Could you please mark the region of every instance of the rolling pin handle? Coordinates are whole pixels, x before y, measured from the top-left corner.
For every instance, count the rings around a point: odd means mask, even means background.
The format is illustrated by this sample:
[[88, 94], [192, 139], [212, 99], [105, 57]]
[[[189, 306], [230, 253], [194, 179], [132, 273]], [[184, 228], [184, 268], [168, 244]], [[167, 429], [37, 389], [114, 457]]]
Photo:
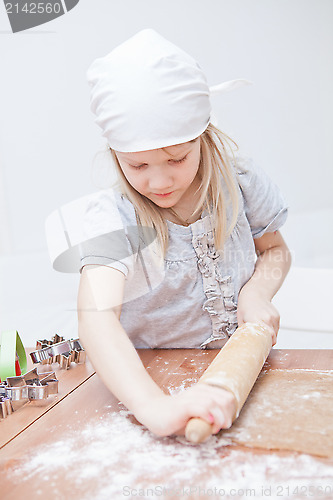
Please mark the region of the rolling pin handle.
[[212, 434], [212, 425], [200, 418], [195, 417], [190, 419], [186, 426], [185, 436], [190, 442], [195, 443], [200, 443], [208, 439]]

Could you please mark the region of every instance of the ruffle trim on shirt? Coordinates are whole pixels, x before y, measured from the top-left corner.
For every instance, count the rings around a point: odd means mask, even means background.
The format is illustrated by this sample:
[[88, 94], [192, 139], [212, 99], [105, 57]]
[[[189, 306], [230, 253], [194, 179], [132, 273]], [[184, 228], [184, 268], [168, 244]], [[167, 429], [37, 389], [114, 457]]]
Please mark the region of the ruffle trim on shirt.
[[210, 316], [212, 323], [212, 335], [199, 346], [202, 348], [206, 348], [208, 344], [214, 341], [226, 339], [234, 332], [237, 327], [237, 307], [234, 300], [234, 293], [231, 276], [227, 275], [223, 276], [220, 271], [219, 262], [220, 257], [215, 248], [213, 235], [213, 231], [211, 230], [200, 235], [193, 234], [192, 242], [198, 259], [198, 267], [202, 275], [204, 291], [207, 298], [203, 305], [203, 310], [207, 311]]

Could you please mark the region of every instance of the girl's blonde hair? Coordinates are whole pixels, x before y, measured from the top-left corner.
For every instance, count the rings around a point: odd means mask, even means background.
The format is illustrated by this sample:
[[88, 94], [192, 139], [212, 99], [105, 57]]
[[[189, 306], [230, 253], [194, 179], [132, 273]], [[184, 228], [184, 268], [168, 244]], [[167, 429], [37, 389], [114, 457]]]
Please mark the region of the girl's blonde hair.
[[[235, 142], [213, 125], [209, 124], [207, 128], [200, 137], [201, 143], [201, 152], [198, 172], [201, 183], [198, 190], [202, 192], [192, 215], [199, 213], [206, 209], [211, 216], [213, 223], [212, 227], [216, 248], [222, 250], [226, 239], [235, 226], [238, 214], [238, 190], [233, 168], [230, 160], [235, 159], [234, 152], [238, 148]], [[157, 233], [157, 239], [164, 256], [168, 246], [168, 230], [166, 222], [158, 206], [135, 190], [128, 182], [122, 170], [114, 150], [109, 147], [118, 175], [118, 185], [122, 193], [134, 206], [138, 223], [145, 227], [150, 227], [155, 229]], [[230, 205], [232, 210], [229, 226], [227, 228], [227, 210]]]

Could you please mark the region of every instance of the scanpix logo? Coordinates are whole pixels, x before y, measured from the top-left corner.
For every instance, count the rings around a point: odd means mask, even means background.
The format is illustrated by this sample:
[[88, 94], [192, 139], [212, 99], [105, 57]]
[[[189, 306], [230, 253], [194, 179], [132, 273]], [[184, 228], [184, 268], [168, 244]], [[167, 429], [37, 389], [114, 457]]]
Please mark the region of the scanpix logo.
[[20, 32], [45, 23], [49, 22], [73, 9], [79, 2], [79, 0], [51, 0], [35, 2], [28, 2], [24, 0], [19, 0], [12, 2], [4, 1], [5, 7], [13, 33]]

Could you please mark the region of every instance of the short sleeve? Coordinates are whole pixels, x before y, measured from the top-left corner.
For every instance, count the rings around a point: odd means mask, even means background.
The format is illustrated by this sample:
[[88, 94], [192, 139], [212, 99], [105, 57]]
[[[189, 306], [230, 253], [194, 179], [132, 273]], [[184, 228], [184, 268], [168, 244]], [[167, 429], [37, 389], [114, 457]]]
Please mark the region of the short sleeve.
[[116, 200], [115, 193], [111, 190], [106, 191], [101, 191], [98, 196], [92, 197], [87, 206], [86, 212], [84, 216], [84, 233], [86, 237], [79, 247], [80, 259], [81, 261], [80, 272], [84, 266], [90, 264], [99, 265], [103, 265], [117, 269], [127, 276], [132, 265], [133, 254], [133, 250], [127, 236], [127, 232], [128, 228], [124, 225]]
[[250, 226], [253, 238], [259, 238], [267, 232], [273, 232], [279, 229], [285, 223], [288, 213], [288, 206], [280, 190], [264, 171], [256, 165], [251, 159], [243, 157], [237, 157], [236, 162], [236, 170], [237, 178], [244, 204], [244, 211]]
[[[100, 264], [116, 268], [127, 275], [133, 264], [133, 250], [127, 235], [128, 229], [124, 224], [118, 208], [115, 195], [112, 189], [100, 191], [73, 201], [54, 211], [46, 220], [46, 236], [50, 257], [55, 270], [69, 273], [81, 271], [82, 267], [87, 264]], [[132, 243], [134, 239], [133, 235], [136, 231], [132, 231]]]
[[122, 272], [127, 277], [129, 270], [129, 261], [130, 255], [125, 235], [123, 231], [117, 231], [88, 240], [80, 244], [79, 250], [81, 263], [80, 266], [80, 273], [85, 265], [102, 265], [114, 268]]

